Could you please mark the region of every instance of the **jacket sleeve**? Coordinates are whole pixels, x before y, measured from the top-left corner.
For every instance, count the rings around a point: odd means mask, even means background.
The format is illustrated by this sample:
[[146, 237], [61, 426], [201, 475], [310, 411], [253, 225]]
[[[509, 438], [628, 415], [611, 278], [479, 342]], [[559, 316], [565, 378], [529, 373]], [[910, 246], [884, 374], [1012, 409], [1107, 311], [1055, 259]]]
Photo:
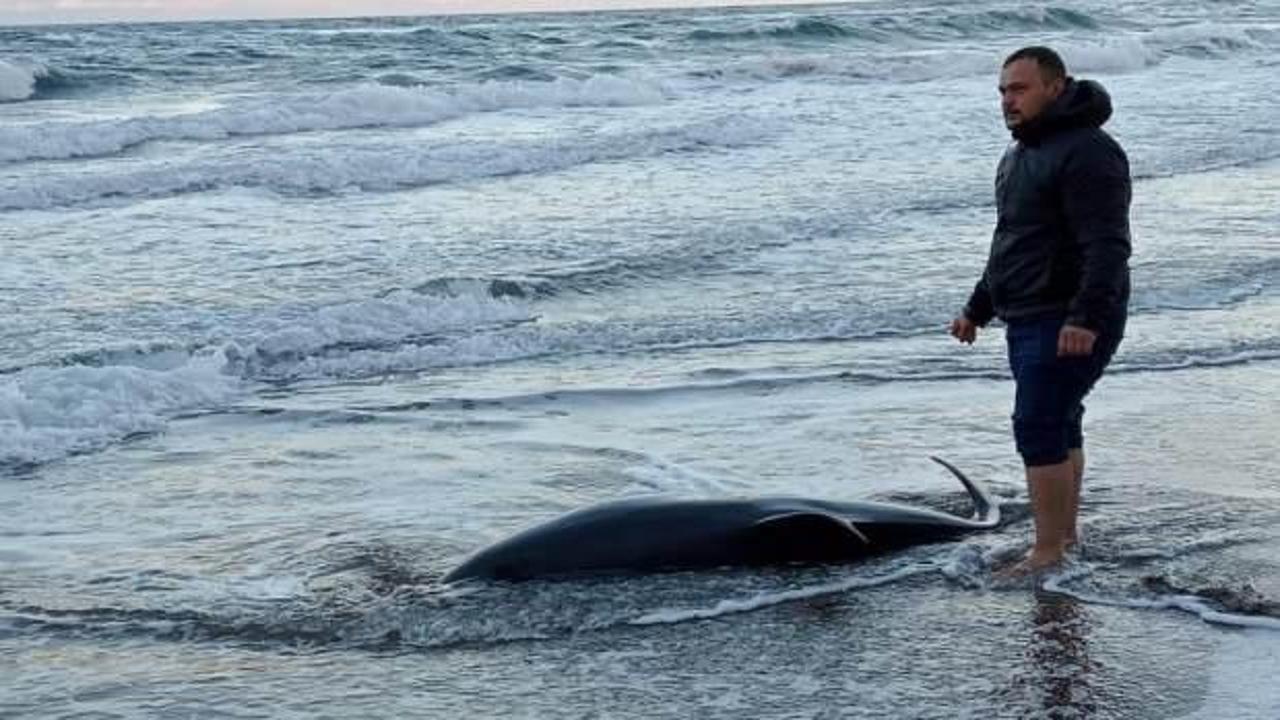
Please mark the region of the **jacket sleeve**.
[[986, 279], [985, 274], [977, 283], [962, 311], [963, 315], [977, 326], [982, 327], [989, 323], [995, 315], [993, 304]]
[[1062, 207], [1072, 240], [1076, 245], [1082, 262], [1079, 287], [1069, 306], [1067, 323], [1098, 331], [1125, 312], [1128, 298], [1129, 276], [1128, 260], [1131, 253], [1129, 210], [1131, 199], [1131, 183], [1127, 158], [1119, 145], [1105, 135], [1076, 148], [1066, 161], [1062, 186]]

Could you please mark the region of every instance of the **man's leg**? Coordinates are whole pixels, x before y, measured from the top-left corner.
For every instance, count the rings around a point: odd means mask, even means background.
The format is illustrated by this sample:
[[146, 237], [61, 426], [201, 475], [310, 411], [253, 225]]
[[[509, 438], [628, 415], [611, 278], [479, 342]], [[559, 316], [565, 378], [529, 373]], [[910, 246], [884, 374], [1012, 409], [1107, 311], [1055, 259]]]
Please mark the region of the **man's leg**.
[[1056, 317], [1011, 324], [1008, 331], [1010, 362], [1016, 384], [1013, 420], [1015, 443], [1023, 460], [1034, 525], [1034, 545], [1024, 560], [1007, 572], [1016, 575], [1042, 570], [1061, 562], [1074, 533], [1077, 496], [1076, 467], [1072, 451], [1083, 444], [1075, 438], [1083, 409], [1080, 400], [1084, 393], [1078, 380], [1077, 366], [1058, 357], [1057, 350], [1061, 322]]
[[1071, 505], [1066, 535], [1066, 545], [1070, 547], [1078, 543], [1079, 539], [1077, 527], [1077, 521], [1079, 513], [1080, 500], [1085, 463], [1085, 455], [1082, 447], [1069, 449], [1069, 461], [1072, 467], [1072, 484]]
[[1025, 559], [1010, 571], [1014, 574], [1022, 574], [1042, 570], [1060, 563], [1064, 557], [1069, 540], [1069, 533], [1075, 522], [1075, 501], [1074, 464], [1070, 458], [1059, 464], [1026, 466], [1026, 477], [1032, 508], [1035, 531], [1035, 541], [1032, 549]]
[[1015, 439], [1025, 464], [1028, 487], [1035, 524], [1035, 544], [1025, 560], [1007, 572], [1017, 575], [1042, 570], [1061, 562], [1068, 547], [1078, 541], [1077, 522], [1085, 463], [1082, 426], [1084, 412], [1083, 399], [1101, 375], [1116, 349], [1123, 334], [1123, 322], [1095, 346], [1094, 353], [1087, 361], [1060, 359], [1056, 354], [1057, 328], [1048, 333], [1043, 326], [1033, 323], [1010, 325], [1009, 336], [1010, 365], [1017, 383], [1014, 419]]

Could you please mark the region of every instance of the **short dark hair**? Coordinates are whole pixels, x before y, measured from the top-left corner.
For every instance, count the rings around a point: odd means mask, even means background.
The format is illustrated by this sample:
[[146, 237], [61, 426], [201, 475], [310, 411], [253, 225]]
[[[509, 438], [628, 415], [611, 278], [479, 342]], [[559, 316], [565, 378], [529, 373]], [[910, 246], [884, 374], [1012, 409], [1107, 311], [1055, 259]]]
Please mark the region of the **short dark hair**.
[[1028, 59], [1033, 61], [1039, 66], [1045, 81], [1051, 81], [1059, 79], [1065, 79], [1067, 75], [1065, 64], [1059, 54], [1047, 46], [1028, 46], [1015, 51], [1006, 58], [1002, 67], [1006, 67], [1019, 60]]

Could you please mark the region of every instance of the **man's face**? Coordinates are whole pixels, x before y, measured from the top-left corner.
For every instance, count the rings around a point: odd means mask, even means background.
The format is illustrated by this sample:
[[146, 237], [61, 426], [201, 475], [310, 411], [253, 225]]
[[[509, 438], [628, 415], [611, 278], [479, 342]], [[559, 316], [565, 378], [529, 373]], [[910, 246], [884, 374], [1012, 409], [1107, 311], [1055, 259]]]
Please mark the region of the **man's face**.
[[1025, 58], [1014, 61], [1001, 70], [999, 89], [1001, 96], [1001, 106], [1007, 129], [1012, 129], [1035, 118], [1061, 93], [1064, 85], [1063, 80], [1059, 78], [1047, 82], [1039, 64], [1034, 60]]

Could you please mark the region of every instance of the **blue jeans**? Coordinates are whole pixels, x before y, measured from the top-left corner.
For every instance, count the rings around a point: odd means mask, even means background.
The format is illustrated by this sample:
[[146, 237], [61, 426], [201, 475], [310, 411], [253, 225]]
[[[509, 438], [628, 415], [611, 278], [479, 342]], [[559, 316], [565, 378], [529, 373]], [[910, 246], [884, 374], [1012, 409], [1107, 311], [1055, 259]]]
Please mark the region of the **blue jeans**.
[[1028, 467], [1057, 464], [1068, 460], [1068, 450], [1083, 448], [1082, 422], [1085, 409], [1082, 401], [1100, 377], [1117, 349], [1123, 335], [1124, 320], [1101, 332], [1089, 356], [1059, 357], [1057, 351], [1059, 333], [1065, 321], [1064, 314], [1052, 314], [1008, 322], [1006, 333], [1010, 366], [1016, 383], [1016, 395], [1012, 419], [1017, 450]]

